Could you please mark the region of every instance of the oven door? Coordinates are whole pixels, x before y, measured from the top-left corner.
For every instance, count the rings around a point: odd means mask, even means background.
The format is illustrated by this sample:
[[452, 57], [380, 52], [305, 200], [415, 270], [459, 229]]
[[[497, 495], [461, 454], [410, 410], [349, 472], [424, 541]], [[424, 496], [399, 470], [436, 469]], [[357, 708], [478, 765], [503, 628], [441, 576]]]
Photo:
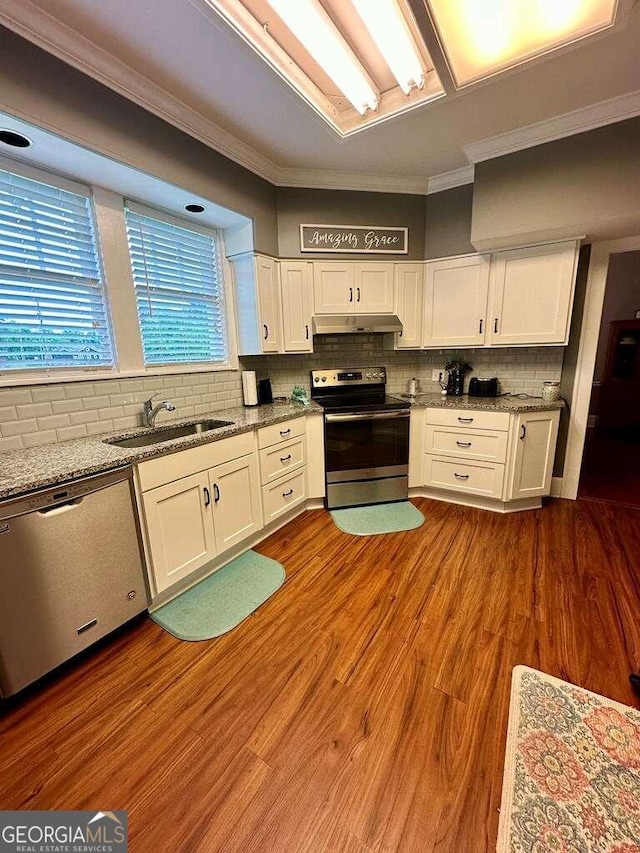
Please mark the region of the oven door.
[[409, 452], [409, 410], [394, 410], [386, 412], [369, 412], [329, 413], [325, 415], [325, 444], [327, 483], [382, 477], [407, 475]]

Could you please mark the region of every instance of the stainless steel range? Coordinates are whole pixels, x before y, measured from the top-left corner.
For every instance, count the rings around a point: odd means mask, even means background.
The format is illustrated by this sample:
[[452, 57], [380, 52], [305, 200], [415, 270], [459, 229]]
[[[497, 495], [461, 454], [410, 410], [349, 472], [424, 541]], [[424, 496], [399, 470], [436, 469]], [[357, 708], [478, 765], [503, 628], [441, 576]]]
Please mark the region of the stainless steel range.
[[350, 368], [311, 371], [311, 397], [324, 408], [326, 492], [326, 505], [328, 509], [403, 500], [408, 498], [409, 419], [410, 411], [405, 402], [386, 395], [386, 372], [384, 367]]

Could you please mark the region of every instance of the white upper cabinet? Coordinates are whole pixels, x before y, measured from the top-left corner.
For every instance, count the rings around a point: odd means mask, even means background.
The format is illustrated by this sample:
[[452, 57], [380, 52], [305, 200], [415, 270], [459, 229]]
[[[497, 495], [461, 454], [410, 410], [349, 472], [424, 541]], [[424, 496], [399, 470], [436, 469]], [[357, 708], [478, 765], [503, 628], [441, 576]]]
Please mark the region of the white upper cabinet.
[[579, 244], [576, 240], [495, 253], [491, 262], [487, 340], [491, 345], [566, 344], [568, 340]]
[[349, 262], [313, 262], [314, 311], [319, 314], [330, 314], [353, 313], [355, 300], [355, 279], [354, 264]]
[[456, 347], [475, 347], [484, 345], [485, 341], [487, 299], [490, 263], [488, 256], [470, 256], [432, 261], [426, 264], [422, 345], [427, 348]]
[[272, 258], [260, 255], [247, 254], [231, 259], [234, 275], [239, 355], [245, 355], [280, 352], [281, 347], [282, 331], [280, 283], [278, 262]]
[[314, 300], [314, 309], [317, 314], [386, 314], [393, 312], [394, 297], [393, 276], [393, 263], [327, 261], [329, 262], [313, 262]]
[[394, 293], [393, 264], [388, 262], [383, 263], [363, 262], [365, 263], [354, 263], [355, 294], [354, 313], [359, 314], [387, 314], [392, 313], [394, 304]]
[[282, 261], [280, 265], [281, 292], [282, 296], [283, 338], [284, 352], [311, 352], [313, 348], [312, 339], [313, 279], [312, 264], [308, 262]]
[[395, 349], [411, 349], [420, 348], [422, 344], [422, 317], [423, 311], [424, 263], [395, 263], [394, 267], [395, 289], [395, 311], [403, 325], [403, 330], [395, 335]]

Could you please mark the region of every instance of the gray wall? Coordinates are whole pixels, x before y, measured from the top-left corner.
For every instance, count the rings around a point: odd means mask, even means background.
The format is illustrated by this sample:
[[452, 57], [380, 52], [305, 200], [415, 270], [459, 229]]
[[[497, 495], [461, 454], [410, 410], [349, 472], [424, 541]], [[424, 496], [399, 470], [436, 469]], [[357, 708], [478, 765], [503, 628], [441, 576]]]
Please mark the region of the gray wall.
[[[361, 256], [352, 254], [334, 253], [300, 253], [299, 224], [409, 226], [408, 255], [386, 256], [399, 260], [416, 260], [424, 258], [425, 212], [425, 197], [420, 195], [279, 187], [277, 191], [278, 243], [280, 257], [314, 259], [353, 259]], [[382, 255], [369, 255], [370, 259], [382, 258]]]
[[471, 242], [480, 251], [586, 234], [588, 242], [640, 233], [640, 117], [629, 120], [482, 163], [476, 165]]
[[474, 188], [472, 183], [429, 195], [426, 200], [425, 259], [444, 257], [476, 252], [471, 242], [471, 226]]
[[564, 357], [562, 367], [560, 391], [567, 403], [567, 407], [561, 413], [558, 438], [554, 463], [553, 475], [559, 477], [563, 476], [571, 411], [573, 400], [573, 386], [575, 379], [582, 324], [591, 249], [591, 245], [584, 245], [580, 251], [576, 279], [576, 283], [573, 310], [568, 344], [564, 351]]
[[276, 195], [273, 185], [240, 166], [6, 29], [0, 26], [0, 108], [13, 115], [57, 132], [82, 145], [210, 199], [218, 204], [254, 219], [255, 249], [270, 254], [277, 254]]

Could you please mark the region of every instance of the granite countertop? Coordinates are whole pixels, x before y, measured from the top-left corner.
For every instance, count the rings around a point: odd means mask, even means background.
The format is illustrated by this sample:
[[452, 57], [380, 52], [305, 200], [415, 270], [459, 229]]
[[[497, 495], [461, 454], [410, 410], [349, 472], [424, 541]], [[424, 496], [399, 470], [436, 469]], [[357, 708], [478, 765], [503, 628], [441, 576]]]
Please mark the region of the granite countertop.
[[448, 396], [433, 392], [419, 393], [413, 399], [404, 394], [397, 395], [400, 399], [405, 400], [413, 407], [424, 408], [428, 407], [441, 408], [466, 409], [486, 411], [499, 411], [513, 413], [559, 410], [565, 407], [564, 401], [560, 399], [554, 402], [546, 402], [542, 398], [513, 395], [507, 395], [496, 397], [471, 397], [467, 395], [457, 396]]
[[0, 499], [6, 499], [82, 477], [105, 472], [178, 451], [226, 438], [313, 412], [322, 412], [321, 408], [313, 402], [308, 406], [287, 401], [251, 408], [237, 407], [176, 421], [161, 421], [156, 428], [185, 425], [209, 418], [231, 421], [231, 425], [207, 432], [137, 448], [122, 448], [105, 443], [105, 439], [134, 437], [154, 430], [142, 427], [85, 438], [71, 440], [28, 449], [10, 451], [0, 454]]

